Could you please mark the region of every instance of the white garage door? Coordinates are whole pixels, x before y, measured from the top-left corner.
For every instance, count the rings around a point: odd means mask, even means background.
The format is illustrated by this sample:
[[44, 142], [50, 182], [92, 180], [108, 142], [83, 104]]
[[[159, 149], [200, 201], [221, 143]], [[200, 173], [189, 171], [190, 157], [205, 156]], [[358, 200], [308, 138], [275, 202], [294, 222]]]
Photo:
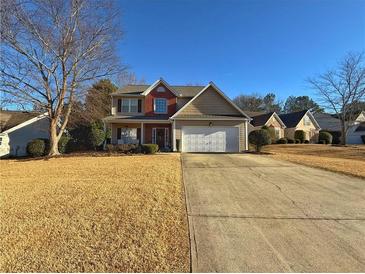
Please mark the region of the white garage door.
[[182, 151], [185, 152], [239, 152], [239, 127], [182, 127]]

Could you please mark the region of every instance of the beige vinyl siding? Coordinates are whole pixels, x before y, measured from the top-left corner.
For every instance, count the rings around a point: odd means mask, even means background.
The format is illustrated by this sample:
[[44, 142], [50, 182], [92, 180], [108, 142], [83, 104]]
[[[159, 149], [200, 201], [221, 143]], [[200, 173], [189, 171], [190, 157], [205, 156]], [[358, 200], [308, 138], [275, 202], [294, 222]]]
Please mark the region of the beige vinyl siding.
[[245, 149], [246, 135], [245, 126], [245, 122], [241, 121], [234, 121], [212, 120], [213, 121], [206, 120], [176, 120], [175, 125], [175, 136], [176, 140], [180, 140], [180, 145], [181, 143], [181, 130], [183, 126], [197, 126], [208, 127], [210, 126], [215, 127], [213, 126], [220, 127], [239, 127], [240, 129], [240, 138], [239, 142], [240, 146], [240, 151], [244, 151]]
[[184, 97], [182, 98], [177, 98], [177, 111], [179, 110], [187, 103], [193, 98], [191, 97]]
[[[114, 96], [112, 98], [112, 115], [131, 115], [135, 116], [144, 115], [144, 98], [140, 97], [136, 97]], [[141, 99], [142, 101], [142, 112], [138, 113], [138, 112], [133, 113], [127, 112], [118, 112], [118, 99]]]
[[[269, 127], [274, 127], [272, 128], [279, 129], [280, 131], [279, 138], [283, 138], [285, 134], [284, 128], [279, 122], [275, 116], [272, 116], [266, 123], [265, 125]], [[262, 128], [262, 126], [259, 126], [255, 127], [251, 124], [249, 124], [248, 131], [249, 133], [253, 131], [253, 130], [257, 130]]]
[[[290, 139], [294, 139], [295, 137], [295, 131], [298, 130], [303, 130], [306, 134], [306, 139], [312, 142], [318, 142], [318, 137], [319, 131], [313, 123], [311, 119], [306, 115], [305, 114], [296, 127], [290, 128], [286, 128], [285, 131], [285, 137]], [[304, 122], [304, 117], [307, 116], [310, 121], [310, 125], [305, 125]]]
[[211, 86], [189, 104], [180, 114], [183, 115], [199, 115], [203, 114], [218, 115], [243, 115], [235, 108], [213, 88]]

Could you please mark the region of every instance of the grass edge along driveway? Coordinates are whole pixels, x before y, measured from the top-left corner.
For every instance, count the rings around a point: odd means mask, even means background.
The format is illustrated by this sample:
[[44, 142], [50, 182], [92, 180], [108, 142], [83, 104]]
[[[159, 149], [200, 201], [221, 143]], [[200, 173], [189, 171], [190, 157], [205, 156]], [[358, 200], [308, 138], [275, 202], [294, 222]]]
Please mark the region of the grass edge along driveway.
[[272, 153], [271, 157], [275, 159], [288, 161], [313, 167], [319, 168], [365, 179], [365, 145], [337, 146], [314, 144], [293, 144], [279, 145], [275, 144], [264, 147], [264, 151]]

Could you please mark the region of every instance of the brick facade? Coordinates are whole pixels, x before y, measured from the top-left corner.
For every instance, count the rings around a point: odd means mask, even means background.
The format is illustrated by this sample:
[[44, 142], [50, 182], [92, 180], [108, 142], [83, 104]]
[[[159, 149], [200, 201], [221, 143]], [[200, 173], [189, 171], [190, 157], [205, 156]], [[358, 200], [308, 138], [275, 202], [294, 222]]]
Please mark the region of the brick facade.
[[[144, 107], [146, 116], [156, 116], [158, 117], [159, 115], [164, 116], [168, 115], [167, 116], [171, 117], [176, 111], [176, 105], [177, 99], [175, 95], [163, 85], [161, 84], [160, 84], [149, 93], [145, 98]], [[167, 114], [158, 114], [154, 113], [154, 99], [157, 98], [163, 98], [167, 100]], [[157, 89], [161, 86], [165, 88], [165, 92], [157, 92]]]

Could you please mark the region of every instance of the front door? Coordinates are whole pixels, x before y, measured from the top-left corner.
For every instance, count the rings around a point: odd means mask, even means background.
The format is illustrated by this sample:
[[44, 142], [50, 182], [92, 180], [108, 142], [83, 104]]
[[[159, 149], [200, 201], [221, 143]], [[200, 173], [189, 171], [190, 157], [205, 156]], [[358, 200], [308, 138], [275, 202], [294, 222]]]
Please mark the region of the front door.
[[156, 144], [158, 144], [159, 148], [164, 148], [165, 146], [165, 129], [163, 128], [157, 128], [156, 131]]

